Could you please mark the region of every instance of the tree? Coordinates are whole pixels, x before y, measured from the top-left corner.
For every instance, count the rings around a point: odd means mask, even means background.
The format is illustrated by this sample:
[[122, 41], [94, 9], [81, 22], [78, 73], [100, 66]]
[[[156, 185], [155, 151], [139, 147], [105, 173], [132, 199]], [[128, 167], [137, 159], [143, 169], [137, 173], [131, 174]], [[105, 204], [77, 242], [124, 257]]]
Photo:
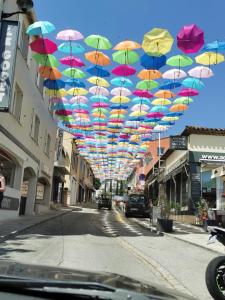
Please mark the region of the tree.
[[101, 182], [99, 178], [94, 178], [93, 184], [95, 189], [95, 190], [99, 190], [99, 189], [101, 186]]

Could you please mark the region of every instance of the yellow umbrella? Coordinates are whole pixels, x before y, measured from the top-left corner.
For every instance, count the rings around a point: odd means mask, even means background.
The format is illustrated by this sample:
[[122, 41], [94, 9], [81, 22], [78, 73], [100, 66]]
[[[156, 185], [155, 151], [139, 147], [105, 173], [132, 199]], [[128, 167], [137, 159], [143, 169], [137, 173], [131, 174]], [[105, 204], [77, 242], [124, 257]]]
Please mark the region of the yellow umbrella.
[[141, 48], [141, 45], [138, 43], [134, 41], [126, 40], [124, 41], [123, 41], [117, 44], [113, 49], [114, 50], [132, 50]]
[[188, 106], [184, 104], [176, 104], [170, 107], [170, 109], [171, 112], [180, 112], [184, 111], [188, 109]]
[[158, 91], [154, 94], [155, 97], [162, 98], [173, 98], [177, 95], [172, 92], [168, 90], [160, 90]]
[[87, 114], [81, 113], [75, 113], [75, 116], [80, 118], [89, 120], [89, 116]]
[[68, 94], [71, 95], [76, 96], [80, 96], [88, 94], [88, 91], [86, 89], [82, 88], [74, 87], [76, 88], [72, 88], [68, 90]]
[[178, 116], [170, 117], [166, 116], [164, 117], [160, 120], [165, 121], [166, 121], [170, 122], [179, 120], [179, 117]]
[[138, 135], [133, 135], [132, 137], [131, 135], [130, 141], [139, 142], [140, 140], [140, 136]]
[[114, 96], [116, 97], [112, 97], [110, 101], [110, 102], [115, 103], [126, 103], [130, 102], [130, 99], [128, 97], [122, 96]]
[[126, 114], [127, 112], [127, 110], [123, 109], [112, 109], [110, 113], [111, 114]]
[[149, 112], [143, 111], [136, 111], [132, 112], [129, 116], [136, 117], [143, 116], [147, 114]]
[[87, 79], [88, 82], [98, 86], [105, 87], [109, 87], [110, 85], [108, 81], [103, 78], [95, 76], [93, 76]]
[[224, 60], [224, 55], [220, 54], [221, 53], [211, 52], [205, 52], [195, 57], [195, 61], [200, 64], [206, 65], [210, 65], [222, 63]]
[[93, 117], [100, 118], [98, 117], [106, 119], [106, 115], [100, 112], [96, 113], [98, 112], [96, 112], [91, 115], [95, 116]]
[[161, 78], [161, 72], [157, 70], [151, 69], [147, 70], [149, 69], [144, 69], [140, 71], [137, 76], [138, 77], [143, 80], [152, 80], [156, 79]]
[[154, 100], [150, 103], [153, 105], [170, 105], [171, 103], [172, 102], [168, 99], [164, 98], [158, 98]]
[[67, 95], [67, 91], [64, 89], [54, 90], [50, 89], [46, 89], [46, 93], [48, 96], [52, 96], [58, 98], [59, 98], [63, 97]]
[[171, 49], [174, 40], [170, 33], [167, 30], [159, 28], [153, 28], [152, 30], [144, 35], [144, 38], [142, 43], [142, 47], [146, 53], [148, 53], [155, 56], [160, 56], [169, 52]]

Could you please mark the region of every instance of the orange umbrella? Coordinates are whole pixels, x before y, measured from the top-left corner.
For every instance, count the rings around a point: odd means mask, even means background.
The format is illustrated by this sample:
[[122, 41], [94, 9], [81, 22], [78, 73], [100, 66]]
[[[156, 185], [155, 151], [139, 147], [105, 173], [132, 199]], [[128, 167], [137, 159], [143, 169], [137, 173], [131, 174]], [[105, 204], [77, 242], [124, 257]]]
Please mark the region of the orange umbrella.
[[117, 44], [113, 49], [114, 50], [132, 50], [141, 48], [141, 45], [138, 43], [134, 41], [128, 40], [124, 40], [126, 41], [123, 41]]
[[146, 69], [144, 69], [140, 71], [137, 76], [141, 79], [144, 80], [152, 80], [156, 79], [161, 78], [161, 74], [160, 71], [156, 70], [148, 69], [150, 70]]
[[98, 51], [90, 51], [92, 52], [88, 52], [85, 54], [85, 58], [92, 63], [96, 65], [100, 65], [102, 66], [109, 65], [110, 63], [110, 58], [102, 52]]
[[176, 104], [170, 107], [170, 109], [171, 112], [180, 112], [184, 111], [188, 109], [188, 106], [183, 104]]
[[168, 90], [160, 90], [158, 91], [154, 94], [155, 97], [160, 98], [173, 98], [177, 95], [172, 92]]
[[46, 78], [53, 80], [59, 79], [63, 76], [62, 75], [58, 70], [58, 69], [54, 67], [44, 66], [40, 66], [39, 68], [39, 72], [41, 77]]
[[111, 114], [126, 114], [127, 112], [127, 110], [123, 109], [112, 109], [110, 113]]

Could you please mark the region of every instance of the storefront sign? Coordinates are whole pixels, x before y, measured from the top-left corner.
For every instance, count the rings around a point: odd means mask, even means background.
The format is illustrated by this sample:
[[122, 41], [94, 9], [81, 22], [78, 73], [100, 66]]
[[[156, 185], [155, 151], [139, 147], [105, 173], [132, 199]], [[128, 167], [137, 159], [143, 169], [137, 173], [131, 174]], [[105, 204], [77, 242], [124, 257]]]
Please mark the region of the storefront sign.
[[170, 149], [177, 150], [187, 150], [187, 137], [185, 136], [180, 136], [176, 135], [178, 136], [170, 136]]
[[10, 210], [18, 210], [19, 206], [19, 200], [20, 199], [7, 196], [4, 196], [1, 206], [1, 209]]
[[201, 162], [201, 161], [203, 162], [210, 163], [221, 164], [221, 165], [225, 163], [225, 153], [206, 152], [204, 152], [190, 151], [190, 161]]
[[63, 139], [64, 131], [62, 129], [58, 129], [58, 133], [57, 146], [56, 156], [56, 160], [59, 160], [60, 158], [61, 153], [63, 144]]
[[1, 22], [0, 43], [0, 111], [8, 111], [10, 103], [13, 85], [15, 66], [16, 55], [18, 38], [19, 28], [19, 23], [15, 21], [10, 21], [4, 20]]

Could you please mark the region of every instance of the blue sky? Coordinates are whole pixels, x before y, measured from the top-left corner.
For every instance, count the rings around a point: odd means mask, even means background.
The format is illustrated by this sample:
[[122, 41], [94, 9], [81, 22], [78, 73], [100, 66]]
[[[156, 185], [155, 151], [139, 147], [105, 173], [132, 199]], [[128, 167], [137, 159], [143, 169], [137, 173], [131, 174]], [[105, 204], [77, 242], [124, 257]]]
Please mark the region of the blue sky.
[[[58, 31], [68, 28], [78, 29], [85, 36], [92, 34], [98, 34], [105, 35], [114, 44], [126, 39], [134, 40], [141, 43], [143, 38], [143, 35], [154, 27], [167, 28], [174, 37], [183, 25], [195, 23], [205, 31], [205, 41], [210, 42], [216, 39], [225, 40], [225, 21], [224, 17], [225, 7], [225, 0], [219, 0], [214, 1], [204, 0], [142, 0], [116, 0], [112, 1], [108, 0], [84, 0], [80, 1], [74, 0], [34, 0], [35, 8], [39, 20], [47, 20], [55, 24]], [[206, 87], [200, 92], [200, 96], [194, 98], [195, 102], [191, 104], [190, 108], [169, 132], [171, 134], [177, 134], [181, 132], [185, 125], [193, 125], [225, 128], [225, 63], [212, 67], [216, 75], [209, 79], [204, 80]], [[173, 46], [173, 50], [168, 56], [178, 53], [177, 48]]]

